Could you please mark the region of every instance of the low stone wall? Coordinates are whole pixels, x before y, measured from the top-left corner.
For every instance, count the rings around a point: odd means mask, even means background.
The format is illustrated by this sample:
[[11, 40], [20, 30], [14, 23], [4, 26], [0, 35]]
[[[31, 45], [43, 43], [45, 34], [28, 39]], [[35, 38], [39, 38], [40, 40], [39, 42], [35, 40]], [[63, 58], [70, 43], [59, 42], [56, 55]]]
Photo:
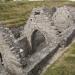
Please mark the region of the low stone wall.
[[[44, 67], [49, 63], [47, 62], [51, 60], [51, 59], [55, 54], [56, 52], [57, 54], [58, 49], [59, 51], [61, 47], [62, 48], [61, 53], [64, 52], [62, 50], [68, 46], [73, 40], [75, 37], [75, 29], [73, 28], [70, 29], [72, 30], [71, 33], [69, 29], [70, 34], [68, 35], [66, 35], [68, 36], [64, 38], [66, 38], [65, 42], [64, 47], [60, 46], [60, 43], [62, 43], [61, 41], [50, 53], [45, 56], [45, 58], [43, 58], [38, 64], [37, 62], [37, 66], [36, 64], [33, 69], [28, 72], [28, 75], [36, 75], [34, 74], [39, 75], [41, 71], [43, 68]], [[67, 33], [67, 32], [66, 31], [66, 33]], [[46, 48], [46, 50], [47, 50], [47, 49]]]
[[51, 58], [57, 51], [59, 49], [59, 45], [54, 49], [47, 55], [46, 56], [46, 57], [39, 62], [29, 73], [28, 71], [28, 75], [39, 75], [41, 71], [43, 68], [44, 67], [48, 64], [48, 62]]

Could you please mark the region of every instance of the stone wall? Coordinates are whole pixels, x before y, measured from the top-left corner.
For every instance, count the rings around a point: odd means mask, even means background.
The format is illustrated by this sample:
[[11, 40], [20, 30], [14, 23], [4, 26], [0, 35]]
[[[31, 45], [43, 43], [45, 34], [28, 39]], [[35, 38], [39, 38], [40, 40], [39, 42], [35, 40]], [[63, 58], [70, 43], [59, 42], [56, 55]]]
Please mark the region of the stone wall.
[[[29, 18], [26, 25], [24, 27], [20, 28], [14, 28], [10, 29], [4, 26], [0, 26], [0, 41], [1, 39], [0, 43], [3, 44], [1, 48], [0, 46], [0, 53], [1, 53], [3, 58], [4, 66], [6, 70], [11, 72], [10, 75], [13, 73], [15, 74], [13, 75], [35, 75], [37, 71], [37, 74], [39, 74], [42, 68], [47, 64], [48, 60], [52, 58], [59, 49], [60, 48], [64, 49], [66, 47], [70, 44], [75, 37], [75, 24], [74, 19], [75, 21], [74, 15], [75, 14], [71, 13], [73, 9], [69, 8], [71, 7], [63, 6], [65, 7], [60, 7], [58, 8], [54, 7], [51, 9], [42, 7], [40, 8], [35, 8], [33, 9]], [[2, 47], [5, 50], [3, 51], [2, 52]], [[6, 58], [5, 56], [6, 54]], [[15, 63], [12, 63], [13, 62]]]

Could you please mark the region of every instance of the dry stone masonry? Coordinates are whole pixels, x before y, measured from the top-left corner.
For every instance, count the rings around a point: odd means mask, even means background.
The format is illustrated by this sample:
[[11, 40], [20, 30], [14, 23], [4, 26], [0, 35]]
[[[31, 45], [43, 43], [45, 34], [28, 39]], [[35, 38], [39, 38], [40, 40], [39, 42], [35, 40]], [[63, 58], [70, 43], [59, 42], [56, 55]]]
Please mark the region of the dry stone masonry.
[[54, 7], [50, 9], [46, 7], [36, 8], [33, 9], [29, 18], [26, 25], [22, 27], [16, 28], [11, 28], [11, 29], [1, 25], [0, 28], [0, 75], [34, 75], [39, 74], [42, 68], [46, 65], [47, 61], [51, 59], [51, 58], [60, 48], [64, 48], [68, 46], [72, 41], [75, 37], [75, 8], [67, 6], [62, 6], [64, 7]]

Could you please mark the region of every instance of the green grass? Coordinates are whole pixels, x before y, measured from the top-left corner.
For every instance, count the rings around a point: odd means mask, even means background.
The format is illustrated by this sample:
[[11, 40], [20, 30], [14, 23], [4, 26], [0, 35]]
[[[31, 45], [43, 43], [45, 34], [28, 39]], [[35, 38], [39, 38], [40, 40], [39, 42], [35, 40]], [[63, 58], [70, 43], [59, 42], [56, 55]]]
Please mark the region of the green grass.
[[10, 2], [12, 1], [5, 3], [0, 3], [0, 21], [1, 23], [6, 25], [7, 26], [12, 27], [16, 26], [25, 25], [30, 14], [32, 9], [36, 7], [40, 7], [44, 6], [51, 7], [56, 6], [60, 6], [64, 5], [67, 1], [62, 1], [64, 2], [59, 1], [57, 2], [49, 1], [45, 1], [41, 2], [43, 1], [34, 2], [30, 1], [32, 2], [25, 1], [21, 2]]
[[55, 62], [52, 66], [48, 68], [46, 72], [45, 71], [44, 75], [75, 75], [75, 43], [73, 44], [72, 44], [70, 48], [69, 47], [66, 53], [64, 53], [64, 55]]

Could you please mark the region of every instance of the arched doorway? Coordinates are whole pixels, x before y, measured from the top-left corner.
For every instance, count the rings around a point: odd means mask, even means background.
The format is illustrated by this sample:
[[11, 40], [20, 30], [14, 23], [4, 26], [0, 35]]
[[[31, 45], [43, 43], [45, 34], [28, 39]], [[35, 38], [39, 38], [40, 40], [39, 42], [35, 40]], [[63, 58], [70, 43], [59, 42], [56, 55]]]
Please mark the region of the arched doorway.
[[32, 49], [32, 53], [34, 53], [36, 51], [43, 49], [46, 45], [46, 41], [44, 36], [40, 31], [36, 30], [32, 33], [31, 39]]

